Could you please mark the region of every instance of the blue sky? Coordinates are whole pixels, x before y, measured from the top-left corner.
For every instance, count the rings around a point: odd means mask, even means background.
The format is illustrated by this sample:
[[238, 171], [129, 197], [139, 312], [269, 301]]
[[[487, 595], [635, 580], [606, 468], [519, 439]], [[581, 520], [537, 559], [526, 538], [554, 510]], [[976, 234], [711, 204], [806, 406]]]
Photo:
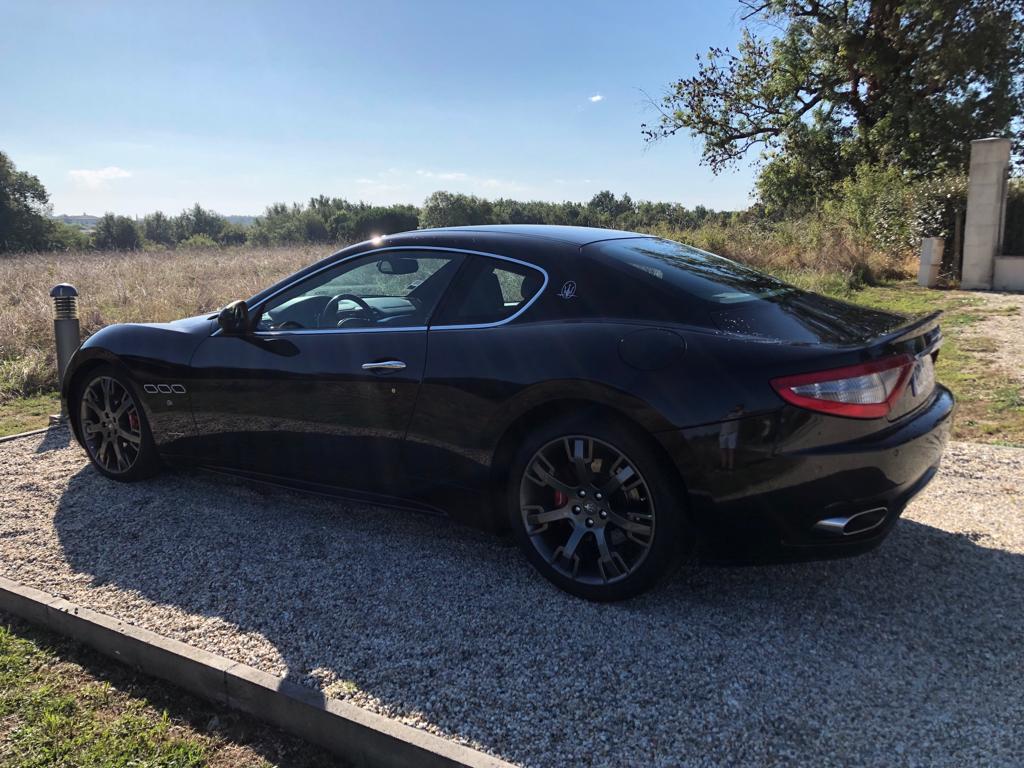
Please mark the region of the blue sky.
[[730, 209], [747, 205], [754, 172], [748, 167], [716, 177], [698, 163], [700, 146], [687, 135], [645, 147], [639, 124], [655, 118], [642, 93], [660, 94], [672, 80], [693, 71], [695, 54], [711, 45], [732, 45], [740, 33], [734, 4], [728, 0], [705, 2], [424, 1], [322, 2], [19, 2], [0, 0], [0, 146], [21, 169], [37, 174], [50, 191], [55, 213], [143, 213], [158, 209], [173, 213], [197, 201], [224, 214], [259, 213], [272, 201], [303, 201], [318, 193], [377, 202], [421, 202], [434, 189], [527, 199], [584, 200], [603, 188], [635, 197]]

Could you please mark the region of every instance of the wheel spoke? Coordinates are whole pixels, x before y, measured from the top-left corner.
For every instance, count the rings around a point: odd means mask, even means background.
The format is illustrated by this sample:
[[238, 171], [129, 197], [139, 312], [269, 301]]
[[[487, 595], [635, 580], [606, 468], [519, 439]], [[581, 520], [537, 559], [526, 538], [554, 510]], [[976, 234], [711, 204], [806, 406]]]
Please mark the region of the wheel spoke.
[[595, 531], [595, 537], [597, 542], [599, 554], [598, 566], [601, 572], [602, 578], [606, 581], [625, 575], [629, 571], [629, 567], [618, 553], [610, 549], [603, 529]]
[[117, 431], [117, 435], [121, 438], [136, 446], [141, 445], [141, 436], [131, 432], [120, 427]]
[[[551, 510], [545, 510], [539, 506], [524, 508], [524, 512], [527, 512], [527, 522], [533, 525], [544, 525], [558, 520], [569, 519], [573, 516], [568, 507], [564, 506]], [[529, 512], [531, 509], [540, 511]]]
[[567, 559], [572, 559], [576, 552], [578, 546], [587, 532], [585, 528], [578, 526], [573, 529], [569, 538], [565, 544], [561, 549], [561, 556]]
[[593, 442], [580, 437], [566, 438], [565, 443], [567, 453], [574, 466], [578, 485], [585, 486], [592, 482], [593, 476], [590, 465], [593, 460]]
[[650, 536], [653, 531], [652, 525], [639, 521], [634, 520], [621, 516], [613, 511], [609, 511], [609, 515], [608, 520], [613, 523], [618, 527], [628, 532], [646, 536]]
[[613, 469], [614, 474], [602, 488], [603, 493], [610, 495], [624, 486], [630, 479], [635, 477], [636, 473], [630, 465], [626, 464], [619, 465], [621, 461], [616, 463], [617, 469]]
[[85, 406], [93, 411], [97, 417], [102, 417], [103, 406], [98, 401], [98, 396], [93, 388], [88, 389], [83, 397], [82, 402]]
[[104, 436], [97, 454], [101, 457], [101, 461], [105, 467], [109, 468], [111, 463], [110, 455], [112, 451], [112, 442], [108, 437]]
[[574, 493], [575, 489], [564, 483], [556, 478], [553, 473], [554, 468], [548, 463], [547, 467], [543, 466], [542, 462], [547, 463], [542, 457], [538, 457], [531, 466], [527, 476], [531, 480], [536, 484], [549, 487], [569, 495]]
[[105, 377], [101, 381], [101, 385], [103, 397], [103, 406], [106, 411], [112, 410], [112, 398], [113, 380]]
[[123, 471], [122, 468], [127, 466], [127, 462], [123, 456], [119, 442], [115, 439], [110, 440], [111, 445], [112, 444], [116, 460], [117, 471]]

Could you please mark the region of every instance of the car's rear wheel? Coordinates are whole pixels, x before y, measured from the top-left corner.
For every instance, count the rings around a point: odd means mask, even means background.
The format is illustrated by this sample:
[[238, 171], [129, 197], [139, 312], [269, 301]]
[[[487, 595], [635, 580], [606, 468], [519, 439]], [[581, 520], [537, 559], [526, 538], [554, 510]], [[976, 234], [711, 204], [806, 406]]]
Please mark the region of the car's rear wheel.
[[87, 452], [94, 467], [105, 476], [122, 481], [132, 481], [151, 476], [159, 469], [159, 461], [146, 416], [129, 381], [111, 366], [103, 366], [92, 371], [76, 390], [76, 413], [80, 432]]
[[510, 523], [525, 554], [540, 573], [567, 592], [592, 600], [616, 600], [632, 596], [646, 589], [678, 563], [689, 547], [679, 484], [647, 441], [630, 429], [614, 424], [569, 419], [534, 431], [521, 446], [513, 463], [509, 491]]

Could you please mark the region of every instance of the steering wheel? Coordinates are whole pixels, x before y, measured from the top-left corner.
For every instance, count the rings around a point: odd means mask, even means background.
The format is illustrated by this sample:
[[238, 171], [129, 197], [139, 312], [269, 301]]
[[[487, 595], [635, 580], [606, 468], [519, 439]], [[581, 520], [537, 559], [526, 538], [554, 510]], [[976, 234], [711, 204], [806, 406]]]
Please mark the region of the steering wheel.
[[374, 321], [381, 312], [370, 305], [362, 298], [353, 294], [347, 293], [343, 293], [334, 296], [327, 302], [318, 319], [318, 328], [324, 328], [329, 315], [333, 315], [334, 321], [330, 327], [337, 327], [337, 310], [340, 302], [345, 300], [354, 302], [367, 315], [367, 319]]

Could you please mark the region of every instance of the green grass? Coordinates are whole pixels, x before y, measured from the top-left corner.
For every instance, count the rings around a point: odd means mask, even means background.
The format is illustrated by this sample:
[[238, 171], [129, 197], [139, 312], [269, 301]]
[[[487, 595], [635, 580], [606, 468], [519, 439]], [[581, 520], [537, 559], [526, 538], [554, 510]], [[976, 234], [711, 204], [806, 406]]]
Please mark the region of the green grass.
[[251, 768], [278, 765], [324, 766], [337, 764], [331, 758], [291, 737], [150, 680], [63, 639], [0, 616], [0, 764], [6, 768], [196, 768], [200, 766]]
[[984, 296], [955, 291], [929, 290], [907, 281], [885, 285], [865, 287], [852, 292], [838, 294], [839, 298], [876, 308], [914, 315], [940, 310], [944, 312], [941, 322], [945, 340], [936, 365], [937, 379], [950, 388], [958, 399], [959, 409], [954, 422], [953, 438], [959, 440], [1024, 446], [1024, 387], [1004, 373], [992, 367], [984, 353], [994, 351], [995, 341], [982, 336], [966, 336], [965, 329], [987, 317], [1015, 313], [1015, 308], [1000, 310], [986, 305]]
[[26, 398], [15, 398], [0, 404], [0, 437], [19, 433], [47, 426], [49, 416], [59, 412], [60, 408], [59, 395], [55, 393], [48, 393]]

